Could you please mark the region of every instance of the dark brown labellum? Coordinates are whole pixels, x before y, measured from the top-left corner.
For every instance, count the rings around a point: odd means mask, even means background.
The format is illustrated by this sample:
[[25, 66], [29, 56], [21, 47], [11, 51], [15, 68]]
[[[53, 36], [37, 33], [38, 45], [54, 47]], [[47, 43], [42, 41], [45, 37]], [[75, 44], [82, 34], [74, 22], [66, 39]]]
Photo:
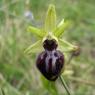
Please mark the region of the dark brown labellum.
[[39, 55], [36, 61], [36, 63], [37, 67], [40, 71], [47, 79], [51, 81], [55, 81], [57, 79], [61, 72], [64, 65], [64, 56], [60, 51], [56, 50], [56, 49], [58, 45], [56, 41], [57, 40], [52, 39], [50, 40], [46, 39], [43, 43], [43, 45], [44, 49], [46, 50], [39, 54]]
[[47, 79], [51, 81], [55, 81], [57, 79], [61, 72], [64, 65], [64, 58], [63, 54], [59, 51], [58, 50], [54, 50], [50, 51], [46, 50], [41, 53], [39, 55], [36, 61], [36, 63], [37, 67], [40, 71]]

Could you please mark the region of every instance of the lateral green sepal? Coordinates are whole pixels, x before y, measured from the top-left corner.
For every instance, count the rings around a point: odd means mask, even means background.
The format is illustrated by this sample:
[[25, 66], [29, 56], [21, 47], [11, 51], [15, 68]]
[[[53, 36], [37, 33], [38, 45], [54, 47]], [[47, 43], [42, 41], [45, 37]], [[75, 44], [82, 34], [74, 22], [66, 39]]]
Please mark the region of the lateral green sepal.
[[33, 53], [37, 53], [43, 50], [43, 48], [41, 44], [42, 44], [42, 40], [38, 40], [38, 41], [28, 47], [24, 52], [24, 53], [29, 54]]
[[59, 49], [60, 47], [61, 51], [66, 52], [74, 51], [76, 48], [77, 47], [73, 45], [66, 41], [62, 39], [60, 39], [58, 40], [59, 44]]

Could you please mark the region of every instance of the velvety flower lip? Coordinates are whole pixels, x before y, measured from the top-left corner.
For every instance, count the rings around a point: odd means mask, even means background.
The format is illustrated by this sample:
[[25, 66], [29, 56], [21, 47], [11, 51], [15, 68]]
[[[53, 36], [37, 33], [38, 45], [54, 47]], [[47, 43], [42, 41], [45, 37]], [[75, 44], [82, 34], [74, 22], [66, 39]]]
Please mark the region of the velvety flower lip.
[[62, 51], [55, 50], [53, 51], [51, 51], [47, 52], [49, 51], [44, 51], [40, 53], [36, 60], [36, 65], [39, 70], [44, 76], [45, 77], [49, 80], [51, 81], [55, 81], [59, 76], [61, 73], [62, 69], [64, 65], [64, 57], [63, 53], [60, 52]]

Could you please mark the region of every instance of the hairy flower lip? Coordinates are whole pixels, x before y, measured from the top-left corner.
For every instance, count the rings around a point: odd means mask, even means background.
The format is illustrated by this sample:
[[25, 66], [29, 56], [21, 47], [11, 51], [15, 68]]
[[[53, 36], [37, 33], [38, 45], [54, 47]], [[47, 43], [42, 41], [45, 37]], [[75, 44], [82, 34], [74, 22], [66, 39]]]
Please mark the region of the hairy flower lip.
[[54, 81], [58, 78], [62, 71], [62, 69], [64, 66], [64, 56], [62, 52], [58, 50], [50, 51], [46, 51], [46, 50], [42, 52], [41, 52], [38, 56], [36, 60], [36, 65], [38, 69], [42, 74], [45, 78], [51, 81]]

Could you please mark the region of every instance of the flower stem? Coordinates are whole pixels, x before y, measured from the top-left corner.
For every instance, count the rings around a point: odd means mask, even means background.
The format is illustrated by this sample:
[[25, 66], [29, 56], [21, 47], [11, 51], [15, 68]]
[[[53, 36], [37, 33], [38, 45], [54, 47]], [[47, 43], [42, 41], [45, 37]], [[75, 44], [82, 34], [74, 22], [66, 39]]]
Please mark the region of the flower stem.
[[66, 90], [68, 94], [69, 95], [71, 95], [70, 91], [63, 77], [61, 76], [59, 76], [60, 80], [61, 80], [62, 84]]

